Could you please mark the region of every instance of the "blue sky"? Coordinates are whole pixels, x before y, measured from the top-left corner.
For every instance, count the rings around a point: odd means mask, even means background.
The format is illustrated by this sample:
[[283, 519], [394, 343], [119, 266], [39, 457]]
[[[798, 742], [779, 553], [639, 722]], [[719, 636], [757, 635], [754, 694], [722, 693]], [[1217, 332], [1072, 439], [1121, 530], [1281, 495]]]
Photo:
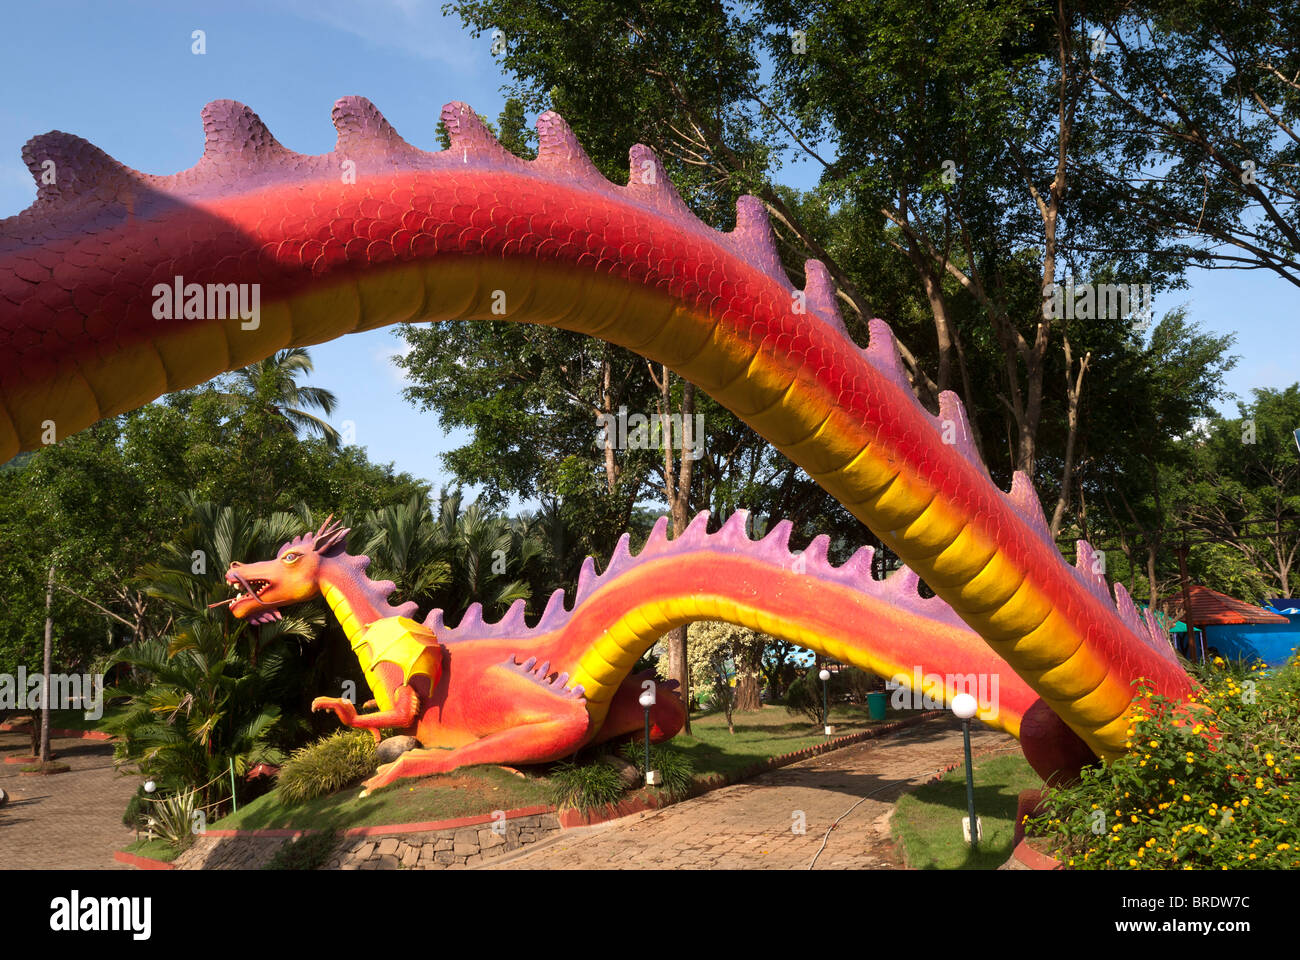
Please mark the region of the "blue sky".
[[[31, 203], [36, 191], [20, 154], [28, 138], [55, 128], [82, 136], [127, 165], [160, 175], [191, 167], [203, 150], [199, 111], [211, 99], [231, 98], [252, 106], [284, 146], [303, 153], [323, 153], [334, 147], [330, 108], [339, 97], [358, 93], [371, 99], [409, 142], [435, 150], [434, 129], [442, 104], [460, 99], [491, 118], [501, 110], [505, 77], [490, 55], [488, 35], [474, 40], [456, 17], [442, 18], [440, 0], [264, 0], [260, 3], [102, 2], [13, 4], [0, 17], [0, 77], [8, 94], [0, 103], [0, 217], [13, 215]], [[341, 401], [332, 422], [353, 421], [357, 440], [375, 461], [390, 462], [438, 486], [449, 479], [437, 456], [464, 439], [445, 435], [432, 414], [422, 414], [400, 398], [401, 376], [390, 360], [401, 343], [391, 328], [353, 336], [311, 348], [318, 369], [313, 381], [334, 391]], [[1228, 377], [1228, 387], [1245, 398], [1253, 387], [1284, 387], [1300, 379], [1300, 290], [1264, 272], [1197, 271], [1190, 275], [1191, 288], [1155, 298], [1156, 315], [1185, 302], [1193, 319], [1209, 330], [1237, 333], [1240, 364]], [[809, 165], [787, 167], [785, 181], [808, 187]], [[206, 55], [191, 53], [193, 30], [206, 31]]]

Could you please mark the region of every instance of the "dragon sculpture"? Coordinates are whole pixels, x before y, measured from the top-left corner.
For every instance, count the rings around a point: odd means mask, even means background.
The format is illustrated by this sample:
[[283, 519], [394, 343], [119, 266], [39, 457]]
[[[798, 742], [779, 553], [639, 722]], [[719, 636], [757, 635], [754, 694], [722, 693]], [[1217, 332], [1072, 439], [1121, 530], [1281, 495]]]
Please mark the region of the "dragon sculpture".
[[[232, 565], [226, 576], [236, 596], [229, 602], [232, 615], [258, 623], [280, 617], [279, 608], [321, 595], [341, 623], [375, 698], [376, 711], [359, 715], [348, 699], [316, 698], [312, 708], [333, 710], [344, 724], [374, 732], [393, 727], [423, 744], [382, 767], [365, 785], [367, 792], [401, 778], [445, 772], [469, 764], [546, 762], [567, 756], [589, 743], [642, 734], [643, 717], [638, 698], [651, 674], [631, 674], [638, 659], [665, 631], [700, 618], [733, 621], [855, 663], [886, 676], [911, 677], [914, 664], [927, 663], [941, 698], [971, 686], [976, 675], [998, 676], [996, 694], [979, 705], [984, 721], [1015, 734], [1036, 694], [1001, 664], [995, 654], [939, 598], [921, 599], [915, 574], [904, 569], [883, 582], [871, 580], [872, 548], [864, 547], [839, 568], [828, 563], [825, 535], [795, 554], [788, 549], [791, 525], [783, 521], [758, 543], [747, 537], [748, 514], [739, 510], [714, 534], [707, 533], [709, 513], [700, 513], [678, 538], [667, 539], [667, 518], [661, 518], [635, 557], [625, 533], [602, 574], [589, 557], [581, 569], [571, 610], [565, 607], [563, 590], [555, 591], [535, 626], [526, 625], [524, 600], [517, 601], [498, 623], [486, 623], [476, 603], [454, 627], [446, 627], [439, 609], [417, 624], [413, 602], [391, 607], [392, 581], [373, 582], [365, 574], [369, 559], [345, 553], [346, 530], [335, 523], [285, 543], [272, 561]], [[651, 713], [653, 742], [669, 738], [683, 726], [683, 707], [672, 682], [658, 683]]]
[[[965, 411], [953, 393], [941, 394], [937, 417], [916, 401], [887, 324], [872, 319], [866, 349], [854, 342], [841, 321], [827, 269], [809, 260], [803, 291], [793, 288], [780, 263], [761, 201], [742, 196], [732, 232], [716, 232], [689, 213], [652, 150], [634, 145], [626, 187], [601, 177], [558, 114], [541, 115], [536, 161], [509, 155], [465, 103], [442, 109], [451, 149], [429, 154], [406, 143], [368, 100], [351, 96], [335, 103], [336, 149], [319, 157], [298, 154], [280, 145], [250, 108], [219, 100], [204, 107], [205, 152], [194, 168], [166, 177], [132, 171], [81, 138], [55, 131], [30, 140], [22, 153], [39, 186], [33, 206], [0, 223], [0, 460], [282, 350], [396, 322], [472, 318], [551, 324], [606, 339], [670, 367], [732, 410], [831, 493], [915, 571], [1036, 695], [1018, 729], [1026, 754], [1041, 774], [1121, 752], [1138, 681], [1177, 702], [1194, 688], [1162, 633], [1117, 584], [1114, 598], [1086, 543], [1072, 567], [1055, 548], [1029, 477], [1017, 474], [1008, 493], [997, 489], [971, 443]], [[827, 641], [826, 652], [870, 668], [911, 657], [928, 672], [930, 652], [903, 647], [900, 634], [885, 631], [852, 649]], [[590, 703], [613, 703], [614, 692], [593, 655], [569, 672]]]

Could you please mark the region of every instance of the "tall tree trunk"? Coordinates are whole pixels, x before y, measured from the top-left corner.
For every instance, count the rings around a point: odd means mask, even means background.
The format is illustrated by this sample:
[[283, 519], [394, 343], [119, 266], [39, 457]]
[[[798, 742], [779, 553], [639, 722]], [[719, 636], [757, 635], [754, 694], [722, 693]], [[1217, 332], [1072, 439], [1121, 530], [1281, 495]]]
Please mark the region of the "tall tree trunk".
[[612, 383], [612, 366], [607, 355], [601, 361], [602, 373], [601, 391], [603, 414], [614, 419], [604, 421], [606, 425], [604, 436], [604, 452], [607, 489], [611, 494], [616, 490], [618, 478], [618, 466], [615, 454], [617, 413], [613, 408], [615, 399]]
[[[670, 370], [663, 364], [657, 383], [660, 390], [660, 410], [663, 426], [665, 497], [670, 509], [674, 539], [682, 534], [689, 523], [689, 501], [694, 461], [685, 453], [691, 448], [694, 430], [695, 386], [688, 381], [683, 384], [681, 412], [683, 455], [676, 471], [672, 442], [673, 438], [670, 418], [672, 407]], [[687, 658], [687, 630], [684, 625], [665, 634], [668, 645], [670, 679], [676, 680], [687, 709], [683, 732], [689, 735], [691, 731], [689, 713], [691, 694], [689, 664]]]
[[1073, 373], [1072, 351], [1069, 339], [1064, 337], [1064, 352], [1066, 363], [1067, 414], [1068, 430], [1060, 492], [1051, 520], [1050, 528], [1053, 539], [1058, 536], [1066, 513], [1069, 508], [1076, 461], [1075, 456], [1078, 434], [1078, 408], [1084, 378], [1091, 356], [1089, 351], [1081, 360], [1077, 377]]
[[1148, 539], [1147, 554], [1147, 572], [1150, 593], [1148, 601], [1148, 605], [1153, 612], [1156, 610], [1158, 601], [1158, 586], [1156, 576], [1156, 563], [1159, 546], [1158, 540], [1154, 536]]
[[44, 763], [50, 761], [50, 714], [52, 651], [52, 602], [54, 587], [55, 566], [51, 564], [48, 575], [46, 603], [46, 614], [43, 649], [43, 669], [41, 715], [40, 761]]
[[763, 651], [761, 647], [756, 651], [746, 649], [736, 659], [735, 712], [754, 712], [762, 709], [761, 688], [761, 660]]

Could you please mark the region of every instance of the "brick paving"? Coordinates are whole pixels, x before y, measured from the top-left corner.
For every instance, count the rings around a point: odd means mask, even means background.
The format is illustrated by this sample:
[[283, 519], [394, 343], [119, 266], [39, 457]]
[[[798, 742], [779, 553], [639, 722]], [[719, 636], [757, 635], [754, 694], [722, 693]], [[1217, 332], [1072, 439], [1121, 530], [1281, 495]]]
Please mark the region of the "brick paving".
[[[816, 856], [815, 869], [900, 868], [903, 864], [890, 834], [889, 820], [898, 797], [964, 757], [959, 722], [947, 714], [923, 722], [884, 739], [843, 748], [654, 812], [568, 832], [539, 849], [481, 869], [807, 869]], [[972, 729], [972, 747], [977, 756], [1016, 748], [1010, 736], [979, 725]], [[839, 822], [818, 854], [830, 826], [860, 799], [872, 794]], [[803, 833], [795, 830], [802, 812]]]
[[[850, 746], [657, 811], [562, 834], [481, 869], [806, 869], [817, 854], [816, 869], [895, 868], [903, 866], [890, 835], [889, 819], [896, 798], [962, 758], [960, 726], [944, 714], [880, 740]], [[0, 785], [11, 799], [0, 811], [0, 869], [129, 869], [111, 858], [135, 836], [121, 825], [121, 815], [139, 780], [115, 772], [110, 743], [58, 738], [51, 746], [72, 771], [49, 777], [20, 777], [17, 765], [0, 764]], [[979, 725], [972, 731], [975, 753], [984, 754], [1015, 748], [1014, 739]], [[26, 753], [29, 738], [22, 732], [0, 732], [0, 757]], [[831, 824], [867, 794], [871, 795], [840, 820], [818, 855]], [[792, 830], [801, 820], [803, 832]]]
[[[126, 805], [140, 780], [118, 774], [112, 763], [113, 745], [102, 741], [53, 738], [50, 749], [72, 769], [67, 773], [36, 777], [19, 775], [20, 766], [0, 763], [0, 786], [10, 798], [0, 810], [0, 869], [130, 869], [114, 861], [112, 853], [133, 841], [135, 834], [120, 822]], [[28, 754], [31, 739], [25, 729], [15, 732], [0, 732], [0, 757]]]

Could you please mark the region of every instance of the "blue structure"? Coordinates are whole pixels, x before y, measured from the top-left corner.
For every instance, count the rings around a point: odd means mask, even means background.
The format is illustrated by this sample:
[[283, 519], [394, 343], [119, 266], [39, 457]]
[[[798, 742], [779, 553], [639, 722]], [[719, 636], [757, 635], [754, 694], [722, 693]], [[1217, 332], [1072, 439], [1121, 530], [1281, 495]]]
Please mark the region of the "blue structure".
[[1279, 666], [1286, 662], [1300, 644], [1300, 598], [1278, 598], [1266, 604], [1265, 609], [1287, 617], [1290, 624], [1249, 624], [1209, 625], [1199, 628], [1203, 633], [1206, 649], [1226, 659], [1254, 661], [1259, 660], [1270, 666]]

